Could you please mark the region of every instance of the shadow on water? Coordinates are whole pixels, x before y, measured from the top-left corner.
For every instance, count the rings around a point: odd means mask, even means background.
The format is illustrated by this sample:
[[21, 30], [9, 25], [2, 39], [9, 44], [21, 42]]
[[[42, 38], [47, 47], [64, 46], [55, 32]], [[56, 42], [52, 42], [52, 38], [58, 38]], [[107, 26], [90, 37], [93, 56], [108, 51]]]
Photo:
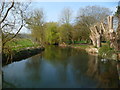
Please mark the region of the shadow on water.
[[[3, 83], [7, 82], [9, 84], [9, 88], [11, 84], [11, 87], [15, 88], [65, 88], [88, 88], [86, 87], [93, 88], [99, 88], [97, 87], [104, 88], [112, 88], [117, 87], [119, 86], [120, 70], [120, 64], [116, 62], [113, 61], [101, 62], [101, 58], [100, 58], [97, 56], [93, 56], [88, 54], [84, 51], [70, 48], [63, 48], [55, 46], [47, 46], [44, 52], [40, 54], [27, 59], [22, 61], [16, 62], [13, 63], [3, 67]], [[3, 87], [3, 88], [7, 88], [8, 86], [8, 85], [4, 84]]]

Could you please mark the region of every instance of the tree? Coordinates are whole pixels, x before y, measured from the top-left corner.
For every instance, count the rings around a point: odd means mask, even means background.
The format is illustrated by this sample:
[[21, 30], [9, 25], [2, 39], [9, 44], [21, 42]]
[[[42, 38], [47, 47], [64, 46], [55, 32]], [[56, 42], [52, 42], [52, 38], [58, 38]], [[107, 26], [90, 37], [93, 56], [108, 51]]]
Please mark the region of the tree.
[[105, 17], [111, 14], [112, 13], [108, 8], [97, 6], [86, 6], [86, 7], [79, 9], [78, 15], [77, 18], [78, 23], [79, 21], [83, 22], [88, 26], [90, 26], [96, 23], [103, 21]]
[[102, 36], [101, 31], [99, 28], [102, 28], [98, 25], [102, 22], [103, 22], [105, 17], [111, 14], [111, 12], [108, 8], [97, 6], [86, 6], [85, 8], [81, 8], [79, 11], [79, 15], [77, 17], [77, 21], [76, 19], [77, 24], [80, 24], [81, 22], [85, 24], [87, 26], [83, 28], [86, 28], [87, 27], [88, 32], [91, 31], [90, 39], [92, 40], [94, 46], [100, 47], [101, 45], [101, 34]]
[[75, 33], [74, 38], [75, 36], [77, 41], [83, 41], [81, 40], [89, 42], [90, 41], [89, 36], [90, 31], [88, 27], [87, 27], [85, 23], [79, 22], [80, 23], [76, 23], [74, 26], [74, 30], [76, 34]]
[[72, 10], [69, 8], [64, 8], [61, 13], [60, 22], [62, 24], [70, 24], [72, 20]]
[[120, 1], [118, 2], [117, 11], [115, 13], [115, 17], [116, 15], [119, 19], [120, 22]]
[[42, 45], [44, 44], [44, 41], [45, 37], [44, 39], [45, 35], [45, 22], [43, 9], [39, 9], [39, 10], [30, 11], [29, 13], [29, 17], [27, 14], [25, 18], [25, 19], [27, 26], [26, 27], [31, 30], [31, 35], [35, 40], [37, 42]]
[[14, 0], [12, 0], [9, 2], [5, 2], [5, 0], [2, 0], [0, 3], [0, 30], [2, 41], [1, 39], [2, 43], [2, 53], [3, 57], [5, 54], [7, 57], [7, 63], [8, 61], [8, 60], [12, 60], [12, 56], [13, 52], [11, 48], [12, 47], [7, 44], [7, 43], [14, 39], [19, 33], [21, 30], [25, 25], [24, 21], [24, 17], [23, 17], [26, 12], [27, 8], [30, 3], [26, 3], [14, 2]]
[[120, 0], [118, 3], [117, 12], [115, 14], [118, 18], [118, 24], [117, 33], [118, 37], [116, 38], [118, 38], [117, 42], [119, 46], [118, 45], [118, 50], [120, 50]]
[[73, 26], [71, 25], [72, 21], [72, 10], [69, 8], [64, 8], [62, 12], [61, 11], [61, 15], [60, 19], [61, 25], [60, 38], [61, 41], [66, 41], [64, 42], [69, 41], [73, 41], [72, 37], [74, 36], [72, 34], [73, 30]]
[[50, 22], [46, 24], [45, 33], [45, 38], [46, 40], [45, 41], [50, 44], [58, 44], [59, 42], [59, 35], [58, 28], [58, 24], [54, 22]]
[[63, 42], [70, 42], [71, 44], [71, 40], [73, 43], [73, 36], [74, 30], [72, 25], [70, 24], [62, 24], [59, 28], [59, 36], [61, 44]]
[[24, 19], [23, 17], [26, 12], [27, 8], [29, 4], [30, 3], [26, 3], [14, 2], [14, 0], [13, 0], [10, 2], [5, 2], [5, 0], [2, 0], [0, 3], [0, 9], [1, 7], [0, 12], [0, 31], [2, 35], [2, 48], [3, 46], [3, 49], [7, 42], [8, 42], [15, 38], [19, 33], [22, 28], [24, 27], [25, 23], [24, 24]]
[[119, 38], [120, 40], [120, 1], [118, 2], [117, 11], [116, 10], [115, 15], [118, 19], [118, 26], [117, 30]]

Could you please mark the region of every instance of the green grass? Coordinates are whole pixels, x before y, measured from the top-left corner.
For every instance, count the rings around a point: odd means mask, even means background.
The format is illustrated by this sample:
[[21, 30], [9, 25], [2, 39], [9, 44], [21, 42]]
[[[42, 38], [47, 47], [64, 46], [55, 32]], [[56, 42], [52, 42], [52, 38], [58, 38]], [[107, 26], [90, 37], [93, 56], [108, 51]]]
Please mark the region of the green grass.
[[31, 41], [32, 40], [26, 39], [15, 39], [7, 43], [7, 46], [11, 47], [12, 50], [18, 50], [24, 48], [36, 46], [38, 46], [38, 44]]
[[109, 48], [111, 47], [107, 44], [109, 43], [105, 43], [103, 44], [102, 42], [102, 46], [99, 50], [99, 55], [102, 56], [105, 54], [108, 56], [110, 56], [115, 52], [113, 48]]

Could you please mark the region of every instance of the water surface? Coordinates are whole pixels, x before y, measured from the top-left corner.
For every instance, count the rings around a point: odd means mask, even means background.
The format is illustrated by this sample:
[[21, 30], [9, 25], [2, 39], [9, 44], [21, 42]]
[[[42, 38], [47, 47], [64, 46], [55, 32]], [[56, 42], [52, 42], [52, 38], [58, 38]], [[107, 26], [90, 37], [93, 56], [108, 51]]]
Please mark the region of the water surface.
[[3, 67], [3, 88], [10, 88], [8, 87], [15, 88], [100, 88], [98, 87], [105, 88], [118, 87], [119, 85], [119, 80], [118, 71], [120, 64], [113, 61], [101, 62], [101, 58], [87, 54], [84, 50], [80, 50], [69, 48], [62, 48], [55, 46], [48, 46], [50, 47], [46, 47], [45, 51], [40, 54], [37, 55], [27, 59], [17, 62], [15, 62], [6, 66]]

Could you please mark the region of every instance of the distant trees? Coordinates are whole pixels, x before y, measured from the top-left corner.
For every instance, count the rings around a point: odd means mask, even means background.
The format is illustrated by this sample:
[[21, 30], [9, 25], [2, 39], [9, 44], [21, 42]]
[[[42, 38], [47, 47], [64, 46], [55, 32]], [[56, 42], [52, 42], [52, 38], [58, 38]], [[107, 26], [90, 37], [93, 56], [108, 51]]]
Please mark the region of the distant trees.
[[[90, 30], [91, 31], [90, 34], [90, 39], [91, 39], [94, 46], [99, 47], [101, 46], [101, 39], [102, 31], [100, 30], [100, 26], [99, 26], [101, 22], [103, 22], [106, 17], [111, 14], [111, 11], [107, 8], [96, 6], [88, 6], [79, 10], [80, 14], [77, 18], [77, 24], [79, 24], [83, 23], [85, 27], [83, 28], [86, 28], [88, 31], [88, 35]], [[81, 29], [84, 30], [86, 29]], [[86, 36], [88, 36], [87, 34]]]
[[63, 24], [70, 24], [72, 21], [72, 9], [68, 8], [64, 8], [61, 13], [60, 19], [60, 23]]
[[[36, 10], [29, 12], [29, 16], [26, 16], [25, 19], [27, 26], [31, 31], [31, 35], [36, 41], [42, 45], [46, 44], [44, 43], [50, 44], [61, 43], [65, 42], [66, 43], [70, 43], [70, 44], [75, 42], [76, 41], [84, 41], [88, 42], [92, 41], [93, 45], [96, 47], [100, 47], [102, 39], [106, 38], [108, 33], [108, 32], [104, 30], [106, 25], [107, 26], [108, 26], [106, 20], [105, 22], [105, 18], [111, 14], [112, 13], [108, 8], [97, 6], [89, 6], [79, 9], [78, 14], [73, 23], [72, 10], [69, 8], [64, 8], [59, 19], [60, 19], [60, 23], [56, 22], [45, 22], [45, 15], [43, 10], [42, 9], [38, 10]], [[118, 10], [116, 13], [118, 13], [120, 11]], [[117, 15], [119, 14], [115, 14]], [[103, 33], [104, 31], [104, 35]]]
[[28, 17], [28, 12], [25, 18], [27, 28], [31, 30], [31, 35], [35, 40], [37, 42], [42, 45], [44, 44], [45, 36], [44, 38], [45, 34], [45, 24], [44, 26], [45, 22], [45, 19], [44, 14], [45, 16], [43, 9], [38, 9], [40, 10], [36, 10], [29, 12], [29, 16]]

